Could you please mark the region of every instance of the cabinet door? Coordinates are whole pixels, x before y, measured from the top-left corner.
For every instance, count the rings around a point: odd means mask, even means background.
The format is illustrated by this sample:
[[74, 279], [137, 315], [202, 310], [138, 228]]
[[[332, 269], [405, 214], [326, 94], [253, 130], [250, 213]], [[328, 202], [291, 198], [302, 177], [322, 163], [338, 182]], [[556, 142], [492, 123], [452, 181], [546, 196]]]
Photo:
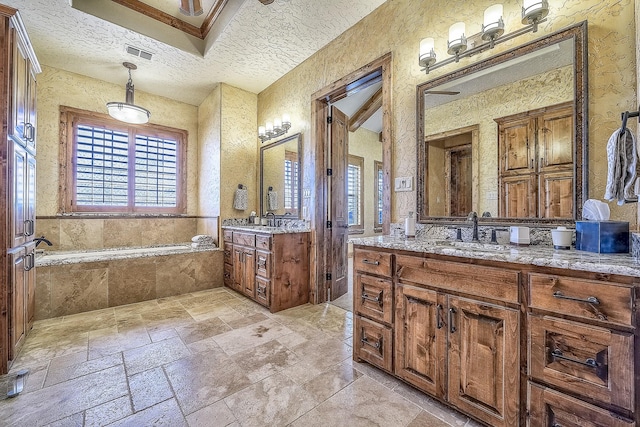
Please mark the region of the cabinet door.
[[445, 297], [433, 291], [408, 285], [399, 284], [396, 288], [396, 321], [394, 351], [395, 355], [394, 362], [396, 375], [429, 394], [439, 397], [444, 397], [444, 375], [446, 359], [446, 327], [443, 303]]
[[392, 372], [393, 366], [392, 329], [379, 323], [371, 321], [358, 315], [355, 315], [354, 334], [354, 345], [353, 349], [354, 355], [354, 360], [359, 361], [363, 360], [390, 373]]
[[548, 388], [528, 382], [528, 427], [547, 427], [551, 426], [574, 427], [634, 427], [637, 423], [617, 416], [608, 411], [573, 398]]
[[255, 298], [257, 302], [269, 308], [270, 302], [270, 281], [259, 276], [256, 276], [255, 289]]
[[559, 166], [566, 167], [573, 167], [574, 128], [573, 123], [573, 106], [563, 109], [546, 113], [538, 118], [538, 122], [539, 158], [539, 170], [541, 171]]
[[33, 326], [35, 314], [35, 288], [36, 284], [35, 255], [35, 243], [26, 244], [25, 275], [26, 305], [26, 314], [27, 330], [30, 330]]
[[36, 115], [37, 85], [35, 75], [29, 64], [27, 75], [27, 89], [26, 112], [27, 123], [25, 125], [25, 136], [27, 148], [31, 153], [35, 155], [36, 149], [36, 133], [37, 125], [36, 121], [37, 119]]
[[504, 123], [499, 123], [499, 149], [500, 171], [502, 174], [507, 173], [529, 173], [535, 170], [534, 158], [535, 146], [534, 125], [532, 119], [526, 118]]
[[567, 171], [547, 172], [542, 172], [539, 176], [539, 200], [538, 204], [540, 209], [539, 218], [573, 218], [573, 191], [574, 187], [573, 170], [565, 170]]
[[506, 177], [501, 177], [500, 182], [501, 191], [500, 192], [500, 216], [514, 218], [535, 218], [537, 214], [537, 188], [535, 174], [523, 174]]
[[233, 255], [233, 274], [232, 287], [237, 291], [242, 292], [243, 288], [244, 272], [244, 249], [242, 246], [234, 245], [232, 249]]
[[375, 277], [357, 272], [355, 275], [355, 282], [353, 286], [354, 292], [354, 303], [355, 312], [380, 322], [391, 325], [393, 318], [393, 297], [392, 292], [393, 286], [391, 280]]
[[449, 348], [448, 357], [448, 401], [463, 411], [493, 426], [511, 426], [518, 425], [519, 404], [519, 363], [519, 314], [516, 310], [461, 298], [449, 296], [448, 315]]
[[266, 251], [257, 250], [255, 251], [256, 263], [256, 274], [263, 277], [263, 278], [267, 279], [271, 278], [271, 253]]
[[26, 318], [27, 318], [25, 310], [27, 300], [26, 296], [25, 281], [26, 279], [27, 257], [23, 247], [9, 256], [11, 262], [10, 277], [10, 285], [9, 308], [10, 317], [9, 322], [9, 337], [10, 341], [9, 356], [9, 360], [13, 360], [16, 356], [26, 334], [27, 327]]
[[35, 232], [36, 208], [36, 160], [34, 156], [28, 154], [27, 158], [25, 176], [26, 181], [25, 184], [24, 202], [25, 213], [24, 211], [25, 240], [29, 241], [33, 240]]
[[243, 251], [244, 262], [243, 269], [242, 292], [246, 295], [253, 299], [255, 298], [255, 286], [256, 264], [255, 249], [251, 248], [245, 248]]
[[27, 153], [24, 147], [23, 147], [16, 142], [10, 139], [9, 142], [9, 147], [11, 154], [11, 161], [10, 165], [12, 184], [10, 188], [11, 194], [10, 218], [11, 224], [11, 236], [10, 247], [15, 247], [19, 246], [25, 242], [25, 237], [28, 227], [25, 221], [27, 208], [26, 203], [25, 196], [27, 184], [26, 181], [27, 176], [26, 172], [27, 168]]
[[9, 134], [22, 143], [26, 145], [25, 131], [28, 120], [27, 108], [28, 63], [26, 52], [23, 43], [16, 30], [12, 29], [12, 34], [14, 41], [14, 46], [12, 54], [12, 117], [10, 121], [10, 125]]

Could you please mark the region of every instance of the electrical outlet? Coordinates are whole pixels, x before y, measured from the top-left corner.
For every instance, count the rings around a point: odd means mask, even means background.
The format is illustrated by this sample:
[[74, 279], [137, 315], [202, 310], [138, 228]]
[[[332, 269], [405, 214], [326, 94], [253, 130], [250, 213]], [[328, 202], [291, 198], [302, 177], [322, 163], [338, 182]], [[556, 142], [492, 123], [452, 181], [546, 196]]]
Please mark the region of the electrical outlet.
[[413, 191], [413, 177], [397, 177], [399, 178], [395, 178], [395, 186], [394, 188], [396, 192], [411, 191]]
[[497, 191], [487, 191], [486, 194], [486, 199], [489, 200], [496, 200], [498, 199], [498, 195]]

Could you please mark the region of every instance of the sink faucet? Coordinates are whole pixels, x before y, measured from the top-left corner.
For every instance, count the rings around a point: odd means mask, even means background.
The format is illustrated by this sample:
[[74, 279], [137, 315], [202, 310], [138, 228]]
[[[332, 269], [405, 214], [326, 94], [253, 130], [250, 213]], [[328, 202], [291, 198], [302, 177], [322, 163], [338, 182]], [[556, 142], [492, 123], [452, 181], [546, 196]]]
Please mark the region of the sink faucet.
[[[271, 227], [275, 227], [275, 214], [272, 212], [268, 212], [265, 216], [268, 220], [268, 225]], [[271, 217], [271, 218], [268, 217], [272, 216]]]
[[43, 234], [43, 236], [42, 236], [38, 238], [34, 238], [33, 241], [36, 242], [36, 246], [37, 248], [39, 244], [44, 242], [45, 243], [49, 246], [52, 246], [52, 243], [47, 239], [46, 239]]
[[473, 225], [472, 240], [473, 242], [477, 242], [479, 241], [478, 234], [478, 217], [476, 212], [475, 211], [471, 211], [467, 217], [467, 221], [473, 221]]

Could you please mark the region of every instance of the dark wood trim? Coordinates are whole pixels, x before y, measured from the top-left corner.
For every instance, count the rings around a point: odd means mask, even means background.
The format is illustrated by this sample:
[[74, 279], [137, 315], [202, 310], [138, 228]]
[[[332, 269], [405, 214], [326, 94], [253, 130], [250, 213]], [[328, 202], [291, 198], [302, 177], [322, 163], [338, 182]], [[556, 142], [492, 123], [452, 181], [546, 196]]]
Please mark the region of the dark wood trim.
[[356, 111], [350, 119], [349, 124], [349, 132], [354, 132], [358, 130], [362, 124], [364, 124], [378, 109], [382, 107], [382, 88], [381, 88]]
[[217, 0], [207, 15], [200, 29], [200, 38], [205, 39], [220, 15], [222, 11], [227, 4], [229, 0]]
[[391, 215], [392, 210], [391, 191], [392, 145], [393, 138], [392, 119], [393, 115], [392, 94], [392, 53], [390, 52], [312, 94], [311, 99], [311, 152], [315, 157], [314, 171], [310, 172], [314, 177], [315, 202], [311, 214], [312, 240], [311, 263], [312, 277], [310, 301], [314, 303], [326, 302], [326, 280], [325, 276], [331, 245], [331, 233], [325, 228], [328, 205], [328, 183], [326, 172], [328, 166], [327, 153], [327, 130], [328, 102], [343, 98], [347, 95], [349, 85], [377, 71], [381, 71], [382, 83], [382, 93], [383, 125], [382, 136], [383, 152], [382, 156], [384, 168], [383, 208], [388, 214], [384, 216], [383, 233], [388, 234], [390, 230]]
[[185, 33], [198, 38], [203, 39], [203, 37], [201, 29], [193, 25], [188, 23], [138, 0], [111, 0], [114, 2], [162, 23], [163, 23], [179, 30]]
[[[416, 86], [416, 109], [417, 183], [416, 189], [424, 189], [426, 184], [424, 172], [427, 164], [427, 157], [423, 147], [425, 139], [424, 126], [425, 114], [423, 96], [424, 91], [434, 88], [444, 83], [494, 66], [539, 49], [567, 40], [574, 40], [574, 63], [575, 143], [575, 182], [574, 201], [575, 211], [573, 220], [567, 220], [528, 218], [480, 218], [481, 223], [488, 224], [528, 223], [546, 226], [551, 226], [560, 224], [573, 225], [576, 219], [581, 218], [582, 205], [588, 198], [588, 95], [587, 43], [588, 45], [587, 21], [583, 21], [577, 24], [538, 39], [526, 43], [486, 59], [438, 77]], [[417, 221], [423, 223], [452, 223], [461, 220], [451, 217], [433, 217], [428, 215], [427, 194], [417, 190]]]
[[9, 191], [8, 187], [12, 181], [9, 177], [8, 162], [8, 141], [6, 124], [9, 119], [10, 110], [8, 100], [12, 91], [9, 85], [11, 80], [10, 65], [10, 57], [12, 50], [10, 42], [9, 20], [5, 18], [17, 11], [0, 4], [0, 13], [6, 16], [0, 19], [0, 38], [3, 42], [3, 47], [0, 51], [0, 99], [5, 100], [0, 106], [0, 113], [4, 118], [5, 125], [3, 131], [0, 135], [0, 244], [2, 248], [0, 254], [0, 375], [7, 373], [10, 343], [9, 326], [9, 311], [10, 307], [9, 300], [10, 295], [9, 291], [10, 283], [9, 278], [10, 260], [5, 249], [11, 247], [9, 233], [11, 219], [9, 213]]

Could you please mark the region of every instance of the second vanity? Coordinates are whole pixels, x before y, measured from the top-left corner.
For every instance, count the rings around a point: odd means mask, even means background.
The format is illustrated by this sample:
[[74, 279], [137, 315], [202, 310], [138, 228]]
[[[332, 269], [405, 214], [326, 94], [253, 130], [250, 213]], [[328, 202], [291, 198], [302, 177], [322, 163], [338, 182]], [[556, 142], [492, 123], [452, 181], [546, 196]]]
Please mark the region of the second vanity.
[[354, 239], [354, 360], [368, 362], [480, 421], [491, 426], [635, 426], [639, 411], [639, 381], [637, 297], [640, 286], [640, 266], [628, 255], [602, 255], [573, 251], [555, 251], [548, 247], [515, 248], [510, 246], [465, 242], [407, 240], [384, 235], [383, 237]]
[[309, 280], [310, 276], [309, 257], [309, 231], [301, 230], [293, 230], [277, 227], [223, 226], [224, 250], [224, 285], [269, 308], [271, 312], [275, 312], [307, 303], [309, 299]]

